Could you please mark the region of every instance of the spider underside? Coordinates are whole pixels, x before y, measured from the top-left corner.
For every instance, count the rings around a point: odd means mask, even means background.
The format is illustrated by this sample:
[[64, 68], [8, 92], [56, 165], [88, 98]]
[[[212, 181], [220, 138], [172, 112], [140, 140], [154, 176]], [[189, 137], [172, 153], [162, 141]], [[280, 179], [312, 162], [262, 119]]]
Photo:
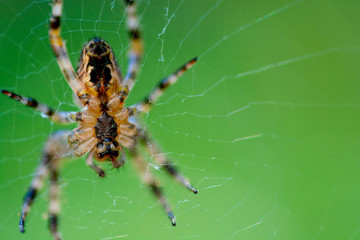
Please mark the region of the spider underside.
[[153, 156], [156, 162], [160, 166], [180, 183], [196, 194], [197, 191], [184, 176], [180, 174], [175, 166], [161, 152], [153, 142], [149, 134], [139, 124], [136, 119], [139, 114], [148, 112], [152, 106], [168, 87], [176, 82], [178, 78], [196, 62], [196, 58], [192, 59], [169, 76], [161, 80], [156, 88], [141, 102], [129, 107], [123, 107], [127, 97], [133, 87], [138, 73], [143, 52], [143, 46], [139, 29], [135, 2], [131, 0], [125, 0], [128, 32], [130, 36], [130, 45], [128, 69], [125, 77], [122, 76], [113, 52], [108, 43], [100, 38], [94, 38], [85, 44], [81, 52], [80, 60], [76, 72], [73, 68], [68, 56], [66, 47], [60, 35], [60, 21], [62, 13], [62, 0], [54, 0], [51, 13], [49, 34], [51, 46], [56, 56], [58, 64], [66, 80], [74, 93], [74, 100], [82, 109], [78, 112], [67, 112], [57, 111], [35, 100], [2, 89], [5, 95], [39, 111], [53, 121], [59, 123], [77, 123], [78, 127], [71, 131], [59, 131], [52, 134], [46, 142], [38, 168], [24, 198], [20, 219], [19, 228], [21, 232], [25, 232], [25, 221], [31, 206], [43, 184], [45, 176], [49, 176], [50, 181], [49, 198], [49, 228], [55, 240], [61, 239], [61, 235], [58, 229], [58, 216], [60, 212], [58, 181], [59, 177], [59, 163], [66, 157], [86, 155], [86, 163], [91, 168], [101, 177], [105, 177], [105, 171], [94, 162], [110, 161], [115, 169], [123, 166], [125, 162], [125, 149], [127, 149], [144, 182], [158, 199], [170, 219], [173, 226], [176, 226], [175, 217], [167, 200], [164, 196], [158, 182], [148, 169], [148, 165], [138, 150], [138, 145], [143, 145]]

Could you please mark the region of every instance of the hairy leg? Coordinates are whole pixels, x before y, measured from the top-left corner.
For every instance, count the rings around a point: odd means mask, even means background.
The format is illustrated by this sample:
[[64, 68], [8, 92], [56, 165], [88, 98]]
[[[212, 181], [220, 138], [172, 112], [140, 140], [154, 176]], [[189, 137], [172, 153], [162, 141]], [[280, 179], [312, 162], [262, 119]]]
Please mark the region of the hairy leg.
[[99, 176], [100, 177], [105, 177], [105, 171], [97, 165], [95, 164], [93, 160], [94, 154], [93, 150], [92, 152], [90, 152], [86, 158], [86, 164], [96, 172]]
[[55, 161], [51, 164], [50, 165], [49, 170], [50, 174], [49, 179], [50, 177], [49, 196], [49, 220], [48, 225], [49, 229], [52, 234], [54, 239], [56, 240], [60, 240], [61, 239], [61, 235], [58, 231], [58, 218], [60, 211], [59, 193], [58, 179], [59, 181], [58, 165], [58, 161]]
[[43, 185], [44, 178], [47, 174], [48, 173], [48, 169], [45, 163], [47, 161], [43, 155], [43, 158], [40, 164], [37, 169], [34, 177], [24, 197], [22, 209], [20, 217], [19, 228], [20, 232], [23, 233], [25, 232], [25, 224], [26, 218], [30, 210], [32, 204], [37, 194], [41, 189]]
[[44, 148], [41, 161], [38, 167], [35, 175], [25, 196], [20, 218], [19, 226], [20, 232], [25, 233], [25, 222], [31, 206], [34, 201], [37, 194], [42, 187], [44, 178], [47, 174], [50, 174], [50, 192], [49, 221], [49, 228], [53, 235], [54, 239], [58, 240], [61, 239], [57, 229], [58, 222], [57, 219], [60, 209], [58, 201], [58, 189], [57, 185], [58, 177], [58, 165], [60, 160], [70, 155], [72, 151], [66, 141], [70, 131], [59, 131], [50, 136]]
[[177, 82], [178, 78], [180, 77], [197, 62], [197, 58], [193, 58], [169, 76], [161, 80], [158, 85], [143, 101], [139, 103], [134, 106], [135, 107], [141, 112], [148, 112], [152, 106], [163, 94], [166, 89], [172, 85]]
[[10, 92], [6, 90], [1, 90], [2, 93], [15, 100], [40, 112], [45, 116], [49, 117], [50, 120], [57, 123], [71, 123], [79, 121], [79, 117], [80, 113], [76, 112], [70, 112], [56, 111], [48, 106], [37, 101], [37, 100], [19, 95], [12, 92]]
[[81, 102], [85, 105], [89, 100], [89, 96], [86, 91], [81, 85], [77, 75], [74, 70], [68, 55], [66, 46], [60, 35], [60, 25], [62, 13], [62, 0], [54, 0], [53, 2], [51, 18], [50, 19], [50, 27], [49, 31], [50, 43], [57, 59], [58, 64], [66, 80], [73, 91], [78, 97]]
[[154, 158], [157, 164], [159, 164], [168, 174], [174, 178], [181, 184], [194, 193], [197, 194], [198, 192], [190, 183], [188, 179], [182, 175], [171, 161], [159, 150], [154, 142], [146, 135], [141, 138], [141, 143], [145, 146], [148, 151]]
[[138, 26], [138, 19], [136, 15], [136, 5], [135, 1], [131, 0], [124, 0], [127, 5], [126, 13], [127, 19], [127, 26], [129, 34], [130, 40], [130, 47], [128, 67], [127, 73], [123, 83], [124, 91], [130, 91], [132, 88], [136, 79], [140, 66], [141, 59], [143, 52], [143, 45], [140, 32]]
[[125, 149], [122, 147], [121, 146], [120, 153], [121, 157], [120, 155], [119, 158], [113, 161], [113, 166], [114, 168], [118, 168], [122, 167], [125, 163]]
[[171, 221], [172, 225], [176, 226], [175, 217], [169, 204], [167, 200], [163, 194], [162, 190], [159, 185], [159, 184], [151, 173], [148, 168], [148, 165], [144, 160], [143, 158], [136, 150], [131, 152], [133, 162], [140, 174], [142, 179], [143, 183], [149, 186], [152, 192], [156, 197], [159, 201], [162, 206], [167, 213], [168, 216]]

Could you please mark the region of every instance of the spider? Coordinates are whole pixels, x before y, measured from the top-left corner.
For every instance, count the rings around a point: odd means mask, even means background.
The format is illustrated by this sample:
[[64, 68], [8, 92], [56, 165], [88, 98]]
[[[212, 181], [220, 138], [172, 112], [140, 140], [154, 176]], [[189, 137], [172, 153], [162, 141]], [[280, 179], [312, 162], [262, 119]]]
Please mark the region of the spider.
[[105, 171], [94, 162], [110, 161], [115, 169], [124, 166], [126, 148], [140, 174], [144, 184], [148, 185], [166, 212], [173, 226], [176, 226], [175, 217], [168, 202], [163, 193], [159, 183], [149, 171], [148, 166], [138, 149], [138, 145], [143, 145], [148, 151], [152, 153], [156, 162], [169, 174], [188, 189], [194, 193], [198, 192], [167, 158], [155, 146], [150, 136], [138, 122], [137, 117], [142, 113], [147, 113], [153, 105], [168, 87], [175, 83], [179, 77], [196, 62], [198, 58], [193, 58], [168, 77], [162, 79], [154, 90], [142, 101], [130, 107], [123, 107], [129, 92], [133, 87], [140, 65], [143, 49], [143, 45], [136, 15], [136, 3], [132, 0], [125, 0], [128, 32], [130, 36], [129, 64], [126, 76], [123, 78], [112, 50], [107, 42], [97, 36], [86, 43], [81, 52], [79, 63], [75, 72], [70, 61], [65, 44], [60, 35], [60, 21], [62, 14], [62, 0], [53, 0], [49, 33], [50, 43], [64, 77], [74, 93], [74, 101], [82, 109], [77, 112], [69, 112], [57, 111], [31, 98], [25, 97], [2, 89], [2, 93], [15, 100], [40, 112], [56, 123], [77, 123], [77, 127], [71, 131], [64, 130], [53, 133], [46, 142], [41, 159], [24, 199], [20, 217], [19, 228], [20, 232], [25, 233], [25, 221], [31, 206], [42, 186], [45, 176], [49, 176], [50, 181], [49, 192], [49, 229], [54, 239], [61, 239], [61, 235], [58, 230], [58, 216], [60, 211], [58, 182], [59, 178], [59, 165], [63, 159], [74, 155], [78, 157], [86, 155], [86, 164], [98, 174], [101, 178], [105, 177]]

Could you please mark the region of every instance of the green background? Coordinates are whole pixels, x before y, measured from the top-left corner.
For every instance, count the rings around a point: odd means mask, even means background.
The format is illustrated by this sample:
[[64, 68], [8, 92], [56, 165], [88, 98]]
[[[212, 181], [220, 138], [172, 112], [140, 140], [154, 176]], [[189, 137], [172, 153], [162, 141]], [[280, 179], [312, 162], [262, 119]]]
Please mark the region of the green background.
[[[224, 0], [180, 1], [141, 0], [139, 6], [140, 23], [146, 47], [142, 69], [135, 87], [128, 100], [130, 104], [142, 99], [160, 79], [194, 56], [199, 56], [199, 62], [174, 85], [143, 120], [160, 146], [199, 190], [198, 196], [190, 193], [152, 165], [151, 169], [161, 181], [177, 217], [177, 226], [173, 228], [162, 210], [145, 186], [141, 183], [128, 157], [126, 167], [115, 172], [107, 164], [108, 178], [100, 179], [85, 164], [83, 158], [63, 164], [61, 173], [62, 207], [60, 226], [64, 239], [330, 239], [360, 239], [360, 183], [359, 179], [360, 131], [360, 29], [360, 1], [314, 0], [301, 1], [283, 0], [260, 1], [246, 0]], [[48, 1], [22, 1], [5, 0], [0, 2], [0, 87], [35, 98], [57, 109], [75, 110], [70, 89], [62, 77], [48, 42], [47, 27], [51, 8]], [[39, 195], [30, 213], [26, 235], [21, 235], [18, 230], [18, 218], [24, 194], [31, 180], [47, 135], [59, 129], [76, 127], [53, 124], [39, 114], [5, 97], [0, 95], [0, 239], [50, 239], [47, 223], [47, 186]], [[75, 67], [82, 46], [90, 37], [99, 36], [109, 41], [124, 72], [126, 68], [128, 43], [124, 17], [124, 7], [121, 1], [64, 1], [63, 36], [67, 43], [70, 57]], [[154, 163], [150, 155], [146, 157], [149, 162]]]

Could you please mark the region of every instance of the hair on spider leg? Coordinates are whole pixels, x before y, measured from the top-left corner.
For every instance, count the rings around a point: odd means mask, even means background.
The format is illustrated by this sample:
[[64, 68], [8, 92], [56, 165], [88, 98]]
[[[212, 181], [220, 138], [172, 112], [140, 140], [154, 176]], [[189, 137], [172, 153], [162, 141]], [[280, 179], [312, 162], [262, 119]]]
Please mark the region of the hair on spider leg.
[[38, 102], [35, 100], [29, 97], [22, 97], [22, 95], [17, 94], [13, 92], [2, 89], [1, 88], [1, 93], [7, 96], [11, 99], [13, 99], [22, 104], [24, 104], [30, 107], [35, 108], [38, 106]]
[[[21, 233], [25, 233], [25, 227], [26, 223], [25, 225], [25, 220], [26, 219], [22, 218], [21, 217], [19, 225], [19, 229]], [[26, 222], [28, 221], [27, 219]]]
[[[20, 219], [19, 226], [20, 233], [24, 233], [26, 232], [27, 224], [31, 221], [31, 217], [28, 217], [28, 215], [25, 219], [23, 218]], [[18, 213], [18, 215], [21, 215], [21, 213]]]
[[126, 172], [126, 169], [125, 164], [123, 164], [119, 167], [114, 167], [114, 164], [111, 162], [110, 161], [107, 165], [107, 172], [111, 172], [116, 171], [117, 173], [121, 173], [119, 172], [122, 171]]

